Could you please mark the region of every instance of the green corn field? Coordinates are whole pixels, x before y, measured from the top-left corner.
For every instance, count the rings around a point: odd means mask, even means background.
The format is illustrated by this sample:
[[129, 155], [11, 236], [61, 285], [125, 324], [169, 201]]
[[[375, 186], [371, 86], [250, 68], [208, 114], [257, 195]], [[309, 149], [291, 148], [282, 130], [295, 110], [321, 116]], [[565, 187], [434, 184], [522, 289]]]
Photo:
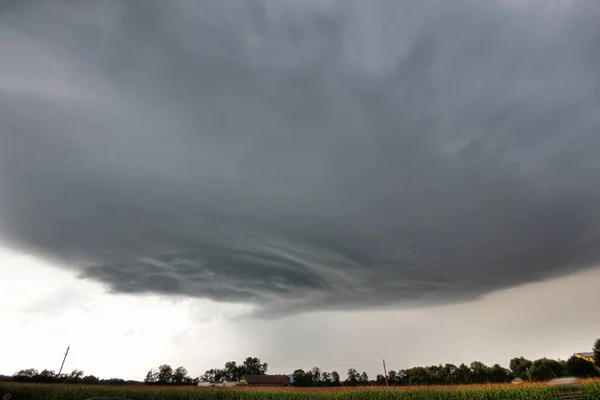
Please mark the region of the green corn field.
[[555, 400], [567, 399], [600, 400], [600, 381], [596, 380], [569, 387], [551, 386], [543, 384], [509, 385], [480, 385], [449, 387], [375, 388], [316, 388], [312, 389], [286, 388], [269, 389], [265, 388], [209, 388], [187, 387], [178, 388], [172, 387], [132, 387], [64, 385], [23, 384], [0, 382], [0, 396], [10, 392], [13, 400], [83, 400], [95, 397], [114, 397], [135, 400], [304, 400], [312, 399], [333, 400], [390, 400], [395, 399], [418, 400], [462, 400], [466, 399], [497, 400]]

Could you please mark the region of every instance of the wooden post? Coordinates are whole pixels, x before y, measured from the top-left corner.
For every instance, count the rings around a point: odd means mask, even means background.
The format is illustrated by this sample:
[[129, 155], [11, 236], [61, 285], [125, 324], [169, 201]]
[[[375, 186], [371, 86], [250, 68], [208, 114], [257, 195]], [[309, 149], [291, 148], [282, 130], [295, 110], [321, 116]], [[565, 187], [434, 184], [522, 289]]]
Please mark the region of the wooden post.
[[62, 371], [65, 361], [69, 351], [70, 345], [70, 343], [68, 346], [65, 354], [60, 368], [58, 373], [57, 377], [60, 377], [60, 375]]

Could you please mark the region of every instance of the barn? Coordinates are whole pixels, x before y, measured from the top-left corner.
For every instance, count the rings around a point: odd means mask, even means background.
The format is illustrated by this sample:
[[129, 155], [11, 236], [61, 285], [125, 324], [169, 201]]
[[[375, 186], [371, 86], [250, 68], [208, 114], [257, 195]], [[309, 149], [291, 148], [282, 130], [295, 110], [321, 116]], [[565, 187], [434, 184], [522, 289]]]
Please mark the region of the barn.
[[290, 384], [288, 376], [284, 375], [245, 375], [245, 381], [248, 386], [261, 386], [265, 387], [284, 386], [289, 386]]

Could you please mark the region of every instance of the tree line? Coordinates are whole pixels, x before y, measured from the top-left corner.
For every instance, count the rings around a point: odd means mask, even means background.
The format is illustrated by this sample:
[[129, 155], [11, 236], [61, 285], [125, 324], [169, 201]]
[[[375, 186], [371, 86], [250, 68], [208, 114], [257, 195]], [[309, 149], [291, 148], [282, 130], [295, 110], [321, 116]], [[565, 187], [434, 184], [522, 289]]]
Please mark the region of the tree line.
[[557, 378], [571, 376], [583, 378], [600, 377], [600, 338], [594, 342], [593, 351], [595, 363], [574, 355], [566, 361], [543, 358], [536, 360], [529, 360], [523, 357], [517, 357], [510, 360], [508, 369], [496, 364], [488, 366], [481, 362], [475, 361], [467, 365], [463, 363], [458, 366], [450, 364], [388, 371], [387, 376], [380, 374], [374, 380], [370, 380], [365, 372], [360, 373], [354, 369], [349, 369], [345, 380], [341, 381], [339, 374], [335, 371], [329, 372], [322, 372], [318, 366], [307, 372], [301, 369], [294, 371], [293, 378], [294, 386], [310, 387], [335, 386], [355, 386], [378, 385], [405, 386], [474, 384], [489, 383], [507, 383], [518, 377], [524, 381], [545, 381]]
[[10, 376], [0, 376], [0, 380], [20, 382], [39, 383], [77, 383], [93, 385], [125, 385], [140, 384], [141, 382], [116, 378], [102, 379], [93, 375], [84, 375], [84, 372], [76, 369], [71, 372], [66, 374], [64, 373], [58, 374], [53, 370], [44, 369], [41, 372], [34, 368], [29, 368], [27, 369], [23, 369]]
[[183, 385], [198, 384], [199, 381], [206, 382], [239, 381], [246, 375], [263, 375], [267, 372], [268, 364], [255, 357], [248, 357], [240, 365], [235, 361], [226, 362], [224, 368], [214, 368], [206, 371], [202, 376], [195, 378], [189, 377], [186, 369], [182, 365], [174, 370], [171, 366], [165, 364], [158, 367], [158, 369], [151, 369], [145, 376], [144, 383], [148, 384], [169, 385]]
[[[317, 367], [308, 370], [298, 369], [292, 373], [293, 386], [304, 387], [388, 385], [395, 386], [446, 385], [493, 383], [505, 383], [517, 378], [527, 381], [544, 381], [567, 376], [573, 376], [583, 378], [600, 377], [600, 338], [593, 345], [594, 363], [575, 355], [565, 361], [543, 358], [535, 360], [529, 360], [523, 357], [516, 357], [510, 360], [509, 369], [496, 364], [490, 366], [478, 361], [461, 365], [448, 364], [387, 371], [387, 377], [380, 373], [374, 380], [370, 380], [366, 372], [360, 372], [353, 368], [348, 369], [343, 381], [338, 371], [326, 372]], [[226, 362], [223, 368], [208, 369], [202, 376], [191, 378], [183, 365], [174, 369], [166, 364], [150, 370], [146, 375], [144, 382], [128, 381], [121, 379], [101, 379], [92, 375], [85, 376], [83, 371], [75, 370], [68, 374], [57, 374], [51, 370], [39, 371], [33, 368], [18, 371], [10, 377], [0, 376], [0, 380], [9, 380], [22, 382], [104, 384], [112, 385], [135, 384], [160, 385], [196, 385], [200, 382], [240, 381], [245, 375], [265, 375], [268, 369], [268, 364], [255, 357], [248, 357], [240, 365], [234, 361]]]

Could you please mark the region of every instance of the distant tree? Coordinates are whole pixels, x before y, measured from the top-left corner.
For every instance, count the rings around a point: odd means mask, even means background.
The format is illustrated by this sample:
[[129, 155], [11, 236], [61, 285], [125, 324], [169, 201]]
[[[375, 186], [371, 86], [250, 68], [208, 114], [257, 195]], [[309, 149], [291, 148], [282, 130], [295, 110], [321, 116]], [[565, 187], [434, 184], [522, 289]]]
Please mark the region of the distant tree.
[[157, 383], [164, 385], [172, 383], [173, 377], [173, 370], [171, 366], [169, 365], [164, 364], [164, 365], [159, 366], [158, 375], [158, 379]]
[[52, 383], [56, 381], [57, 380], [57, 376], [56, 371], [52, 370], [45, 369], [41, 371], [36, 380], [37, 381], [41, 383]]
[[37, 369], [33, 368], [28, 368], [30, 369], [23, 369], [13, 374], [13, 380], [19, 382], [23, 382], [32, 381], [39, 376], [39, 372]]
[[593, 363], [585, 359], [576, 356], [572, 356], [567, 362], [567, 373], [570, 375], [583, 378], [594, 377], [599, 375], [598, 371]]
[[331, 372], [331, 376], [332, 384], [335, 386], [340, 386], [341, 384], [340, 376], [338, 372], [337, 371], [333, 371]]
[[39, 371], [37, 369], [33, 368], [28, 368], [30, 369], [25, 369], [21, 370], [14, 374], [14, 376], [18, 376], [31, 377], [29, 378], [39, 375]]
[[427, 384], [442, 384], [441, 379], [442, 381], [442, 368], [438, 366], [430, 366], [425, 368], [427, 376]]
[[419, 366], [420, 367], [414, 367], [407, 370], [409, 377], [409, 385], [430, 385], [429, 376], [429, 372], [427, 368]]
[[305, 377], [306, 385], [309, 386], [316, 386], [315, 378], [313, 377], [312, 369], [308, 371], [306, 371]]
[[112, 378], [108, 379], [104, 379], [100, 380], [99, 384], [112, 385], [124, 385], [128, 383], [128, 382], [122, 379], [118, 378]]
[[321, 369], [317, 367], [313, 367], [311, 371], [312, 379], [312, 386], [320, 386], [322, 382], [322, 378], [321, 373], [322, 375]]
[[268, 368], [268, 364], [255, 357], [247, 357], [242, 364], [238, 364], [234, 361], [229, 361], [225, 363], [225, 367], [222, 369], [211, 369], [206, 371], [199, 379], [201, 381], [221, 381], [225, 380], [234, 381], [239, 381], [246, 375], [262, 375], [266, 374]]
[[172, 375], [172, 383], [176, 385], [182, 385], [186, 383], [189, 378], [188, 375], [188, 371], [182, 366], [178, 366], [174, 371]]
[[534, 361], [529, 369], [527, 373], [530, 380], [535, 381], [544, 381], [564, 376], [566, 375], [566, 365], [559, 361], [546, 358], [542, 358]]
[[472, 373], [472, 383], [482, 383], [489, 382], [490, 368], [483, 363], [479, 361], [473, 361], [470, 366]]
[[460, 371], [459, 367], [453, 364], [445, 364], [444, 367], [444, 371], [446, 380], [446, 384], [454, 385], [455, 384], [459, 384], [460, 382]]
[[238, 366], [235, 361], [230, 361], [225, 363], [225, 368], [221, 371], [223, 371], [224, 379], [230, 381], [236, 381], [242, 379], [245, 374], [245, 369], [244, 365]]
[[84, 375], [84, 371], [79, 370], [75, 369], [71, 373], [67, 375], [63, 375], [60, 377], [61, 381], [65, 382], [66, 383], [77, 383], [81, 382], [82, 378]]
[[243, 370], [243, 375], [263, 375], [267, 373], [268, 365], [265, 361], [263, 364], [259, 358], [253, 357], [247, 357], [242, 366]]
[[148, 371], [144, 380], [145, 383], [148, 384], [154, 384], [158, 382], [158, 378], [159, 374], [157, 370], [152, 369]]
[[344, 383], [345, 385], [350, 386], [357, 386], [359, 383], [360, 379], [360, 375], [356, 369], [352, 368], [349, 368], [347, 372], [347, 377]]
[[403, 369], [401, 369], [396, 372], [396, 384], [399, 385], [404, 385], [402, 386], [408, 385], [408, 375], [407, 370]]
[[457, 384], [467, 384], [472, 382], [472, 371], [470, 367], [463, 363], [461, 363], [458, 368], [457, 375]]
[[519, 358], [514, 358], [510, 360], [509, 367], [514, 376], [523, 379], [527, 379], [527, 372], [533, 362], [523, 357], [517, 357]]
[[504, 368], [498, 364], [494, 364], [489, 371], [489, 382], [498, 383], [505, 383], [511, 381], [511, 372], [507, 369]]
[[[396, 371], [392, 370], [391, 369], [388, 373], [388, 384], [392, 386], [398, 385], [398, 380]], [[383, 381], [380, 383], [385, 384], [385, 376], [383, 376]]]
[[327, 372], [323, 372], [321, 376], [321, 382], [322, 386], [327, 386], [325, 387], [333, 386], [331, 375], [331, 373]]
[[84, 371], [75, 369], [69, 375], [69, 377], [74, 378], [82, 378], [84, 375]]
[[362, 385], [368, 385], [369, 383], [369, 378], [366, 372], [362, 372], [362, 375], [361, 373], [359, 383]]
[[309, 387], [313, 385], [312, 378], [312, 374], [309, 372], [307, 372], [302, 369], [298, 369], [293, 372], [293, 385], [297, 387]]
[[94, 384], [98, 384], [100, 380], [99, 378], [93, 375], [90, 375], [82, 377], [81, 382], [81, 383], [86, 384], [92, 385]]
[[594, 361], [596, 366], [600, 368], [600, 338], [596, 340], [593, 347]]
[[207, 382], [213, 382], [211, 381], [219, 382], [226, 379], [228, 373], [224, 370], [218, 369], [209, 369], [211, 370], [207, 370], [200, 378], [200, 381]]

